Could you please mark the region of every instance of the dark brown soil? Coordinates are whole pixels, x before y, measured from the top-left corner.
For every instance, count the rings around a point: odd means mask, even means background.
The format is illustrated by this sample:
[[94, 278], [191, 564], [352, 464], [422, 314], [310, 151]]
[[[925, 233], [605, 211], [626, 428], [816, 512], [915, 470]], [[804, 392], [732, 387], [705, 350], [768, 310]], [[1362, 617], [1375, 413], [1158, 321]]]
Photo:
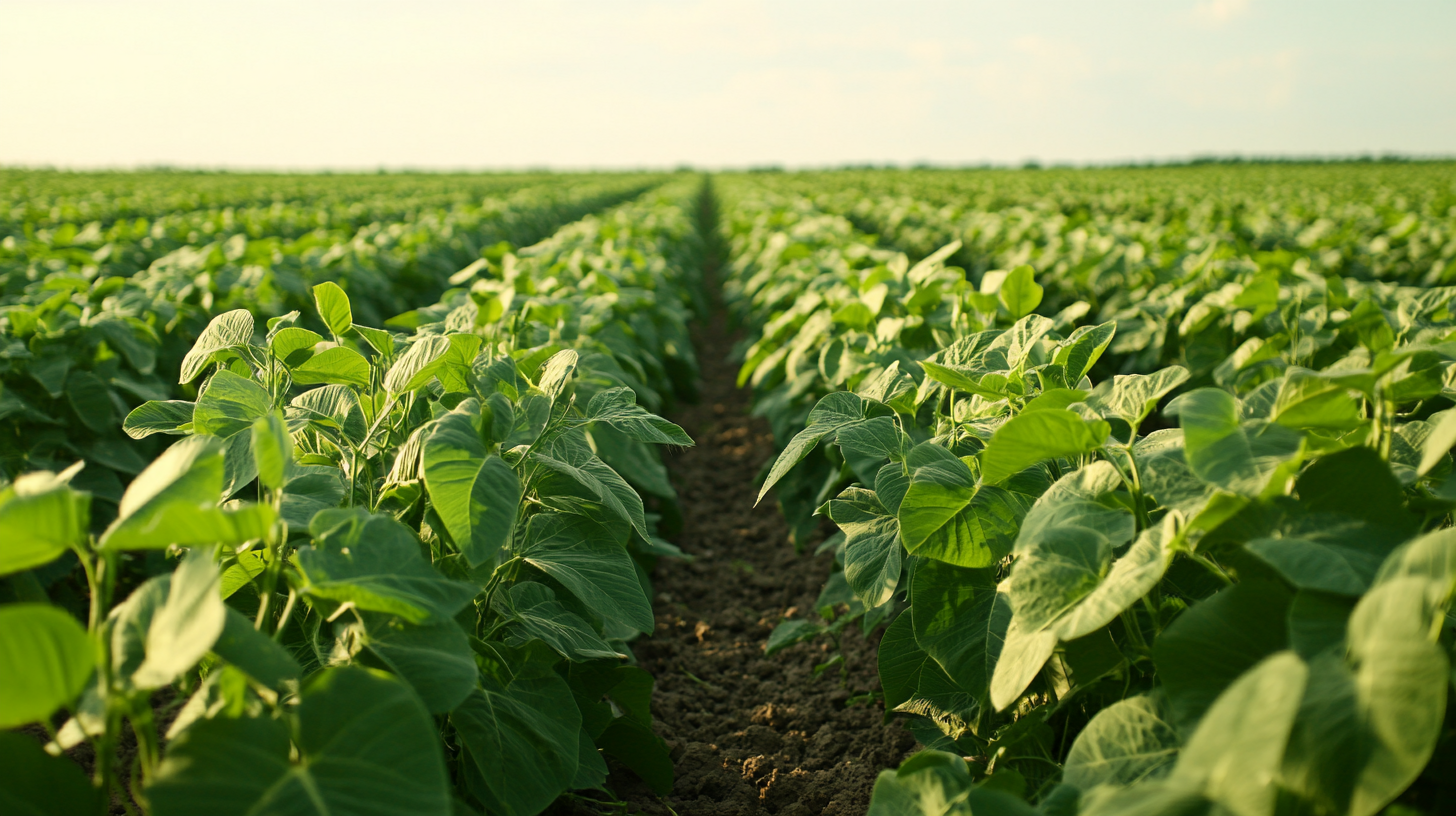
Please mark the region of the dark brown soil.
[[[749, 816], [754, 814], [864, 816], [876, 774], [897, 766], [915, 747], [914, 738], [897, 722], [886, 725], [881, 701], [864, 693], [879, 689], [875, 658], [878, 632], [868, 640], [852, 629], [842, 639], [850, 675], [843, 684], [836, 668], [814, 678], [814, 667], [833, 656], [827, 641], [799, 644], [768, 658], [762, 654], [766, 638], [783, 617], [813, 617], [813, 604], [830, 571], [833, 557], [797, 554], [788, 540], [788, 528], [772, 500], [754, 508], [756, 474], [777, 451], [766, 422], [748, 415], [748, 395], [734, 387], [734, 367], [724, 358], [732, 343], [719, 313], [698, 337], [703, 378], [703, 399], [674, 416], [698, 445], [667, 459], [683, 507], [684, 527], [677, 544], [696, 558], [694, 562], [662, 561], [654, 572], [656, 633], [633, 646], [640, 663], [657, 679], [653, 708], [657, 731], [669, 744], [676, 767], [676, 784], [665, 801], [679, 816]], [[661, 801], [626, 771], [615, 771], [608, 784], [633, 813], [669, 814]], [[557, 806], [560, 814], [602, 813], [579, 802]]]

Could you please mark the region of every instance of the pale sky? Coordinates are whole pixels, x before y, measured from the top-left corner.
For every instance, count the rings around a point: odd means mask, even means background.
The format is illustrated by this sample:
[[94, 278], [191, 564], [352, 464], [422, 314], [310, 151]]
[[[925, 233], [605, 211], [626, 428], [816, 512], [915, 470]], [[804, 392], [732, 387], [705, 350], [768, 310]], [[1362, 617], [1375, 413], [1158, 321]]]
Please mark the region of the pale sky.
[[356, 1], [0, 2], [0, 165], [133, 166], [148, 164], [244, 168], [458, 168], [823, 165], [851, 162], [1095, 162], [1176, 158], [1199, 154], [1456, 154], [1456, 3], [1451, 0], [1067, 0], [919, 2], [828, 0], [518, 0], [514, 2]]

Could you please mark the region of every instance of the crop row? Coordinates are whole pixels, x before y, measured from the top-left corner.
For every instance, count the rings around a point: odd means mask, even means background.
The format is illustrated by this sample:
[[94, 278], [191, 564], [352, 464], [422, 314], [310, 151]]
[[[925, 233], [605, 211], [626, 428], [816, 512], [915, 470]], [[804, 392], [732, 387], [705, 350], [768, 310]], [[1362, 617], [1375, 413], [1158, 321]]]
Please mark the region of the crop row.
[[[35, 813], [105, 812], [108, 799], [151, 813], [537, 813], [566, 791], [601, 787], [612, 757], [661, 793], [672, 786], [666, 747], [651, 729], [651, 677], [628, 661], [627, 641], [654, 628], [646, 572], [657, 557], [681, 553], [657, 534], [676, 515], [675, 496], [653, 445], [692, 445], [685, 432], [653, 413], [694, 390], [697, 369], [686, 326], [698, 304], [697, 179], [679, 178], [517, 252], [474, 253], [435, 301], [373, 326], [356, 311], [347, 274], [311, 285], [309, 308], [269, 317], [241, 308], [215, 312], [175, 364], [177, 384], [120, 417], [107, 399], [73, 396], [70, 407], [97, 429], [116, 424], [133, 440], [173, 441], [143, 466], [111, 508], [80, 487], [90, 462], [18, 474], [0, 494], [0, 567], [8, 597], [0, 609], [0, 650], [5, 656], [0, 728], [40, 723], [50, 756], [29, 735], [0, 731], [5, 801]], [[69, 306], [34, 317], [33, 328], [60, 313], [94, 329], [91, 312], [58, 286]], [[64, 753], [91, 746], [92, 781]], [[577, 202], [610, 194], [589, 186]], [[155, 304], [134, 319], [156, 319]]]
[[[1225, 242], [1231, 212], [1250, 222], [1253, 184], [1220, 199], [1194, 184], [1177, 191], [1190, 204], [1182, 219], [1128, 216], [1167, 191], [1055, 190], [1084, 210], [956, 211], [934, 199], [947, 190], [916, 174], [739, 177], [718, 182], [732, 257], [725, 293], [746, 333], [741, 375], [784, 449], [765, 477], [803, 545], [824, 516], [839, 528], [823, 545], [837, 560], [814, 617], [784, 621], [768, 643], [771, 651], [850, 626], [889, 623], [878, 648], [885, 709], [906, 714], [927, 749], [879, 779], [870, 813], [1245, 814], [1374, 814], [1394, 800], [1439, 813], [1452, 726], [1446, 714], [1453, 630], [1446, 619], [1456, 584], [1456, 541], [1448, 527], [1456, 500], [1450, 451], [1456, 441], [1452, 288], [1403, 286], [1370, 278], [1438, 282], [1453, 249], [1449, 190], [1430, 184], [1418, 227], [1392, 225], [1388, 208], [1300, 193], [1369, 252], [1367, 264], [1333, 246]], [[917, 263], [856, 227], [889, 222], [874, 186], [895, 183], [929, 198], [892, 206], [942, 219], [946, 247], [916, 246]], [[1422, 238], [1397, 264], [1376, 242], [1399, 231]], [[1309, 182], [1299, 171], [1275, 178], [1288, 190]], [[1274, 198], [1261, 212], [1289, 215], [1298, 208]], [[903, 219], [890, 242], [911, 245]], [[1162, 229], [1174, 234], [1158, 246], [1143, 243]]]

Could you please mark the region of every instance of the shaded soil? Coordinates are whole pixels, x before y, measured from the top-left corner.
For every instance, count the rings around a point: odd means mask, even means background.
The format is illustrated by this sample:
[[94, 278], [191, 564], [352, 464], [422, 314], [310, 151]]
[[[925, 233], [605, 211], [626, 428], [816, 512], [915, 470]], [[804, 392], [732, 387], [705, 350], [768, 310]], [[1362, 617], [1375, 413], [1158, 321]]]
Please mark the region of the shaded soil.
[[[797, 554], [788, 542], [788, 527], [771, 500], [754, 509], [755, 477], [776, 452], [766, 421], [748, 416], [748, 395], [734, 387], [735, 370], [724, 358], [732, 343], [719, 312], [697, 337], [703, 369], [703, 400], [672, 417], [697, 441], [697, 446], [669, 457], [668, 464], [683, 507], [684, 525], [677, 544], [697, 560], [661, 562], [654, 573], [656, 632], [633, 646], [639, 661], [657, 679], [653, 705], [656, 731], [669, 743], [676, 768], [674, 791], [661, 801], [627, 771], [615, 770], [607, 785], [636, 813], [668, 814], [663, 801], [681, 816], [749, 816], [753, 814], [863, 816], [877, 772], [897, 766], [915, 747], [914, 738], [897, 722], [886, 725], [881, 701], [865, 693], [879, 690], [875, 656], [879, 633], [866, 640], [855, 628], [842, 637], [849, 673], [843, 684], [836, 668], [814, 678], [814, 668], [834, 655], [827, 641], [799, 644], [766, 659], [762, 646], [782, 617], [807, 618], [832, 565], [832, 555]], [[558, 805], [561, 815], [601, 812], [579, 803]]]

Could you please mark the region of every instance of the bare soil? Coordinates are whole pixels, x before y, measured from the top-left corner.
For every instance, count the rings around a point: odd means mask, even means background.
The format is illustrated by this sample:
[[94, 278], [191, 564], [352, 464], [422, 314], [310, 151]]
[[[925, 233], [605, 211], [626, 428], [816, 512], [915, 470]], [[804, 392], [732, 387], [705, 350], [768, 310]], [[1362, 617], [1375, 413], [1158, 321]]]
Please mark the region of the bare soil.
[[[878, 771], [896, 767], [915, 747], [915, 739], [897, 722], [886, 723], [881, 701], [865, 693], [879, 689], [875, 657], [879, 633], [867, 639], [853, 628], [842, 639], [849, 675], [843, 683], [836, 668], [816, 678], [813, 669], [833, 656], [828, 642], [803, 643], [766, 658], [762, 649], [772, 629], [784, 618], [814, 616], [813, 604], [831, 569], [832, 555], [797, 554], [788, 540], [788, 528], [772, 500], [754, 508], [756, 474], [777, 452], [766, 421], [749, 416], [748, 394], [734, 387], [735, 368], [725, 358], [732, 344], [720, 310], [697, 336], [703, 378], [701, 403], [685, 407], [673, 417], [698, 443], [666, 460], [683, 507], [684, 525], [677, 545], [697, 558], [693, 562], [662, 561], [654, 573], [656, 632], [633, 646], [641, 665], [657, 678], [653, 709], [656, 730], [669, 744], [677, 771], [673, 792], [661, 801], [628, 771], [615, 769], [607, 784], [631, 812], [693, 816], [864, 816]], [[559, 815], [603, 812], [578, 800], [557, 805]]]

